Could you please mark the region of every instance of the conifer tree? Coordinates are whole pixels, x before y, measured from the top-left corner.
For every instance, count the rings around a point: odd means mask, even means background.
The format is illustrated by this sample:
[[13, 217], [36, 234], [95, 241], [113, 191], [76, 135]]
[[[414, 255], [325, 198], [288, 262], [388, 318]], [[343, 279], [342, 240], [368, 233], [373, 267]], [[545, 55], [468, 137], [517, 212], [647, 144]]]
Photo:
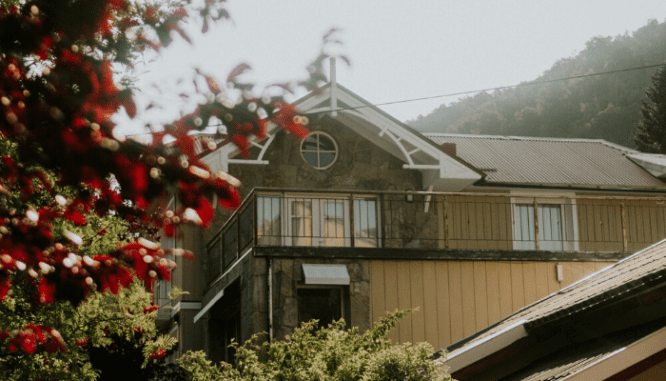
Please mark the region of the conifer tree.
[[641, 116], [641, 120], [635, 125], [634, 136], [634, 140], [639, 150], [651, 153], [666, 153], [666, 68], [662, 68], [652, 77], [653, 81], [652, 84], [646, 91], [646, 97], [642, 102], [642, 106], [640, 110]]

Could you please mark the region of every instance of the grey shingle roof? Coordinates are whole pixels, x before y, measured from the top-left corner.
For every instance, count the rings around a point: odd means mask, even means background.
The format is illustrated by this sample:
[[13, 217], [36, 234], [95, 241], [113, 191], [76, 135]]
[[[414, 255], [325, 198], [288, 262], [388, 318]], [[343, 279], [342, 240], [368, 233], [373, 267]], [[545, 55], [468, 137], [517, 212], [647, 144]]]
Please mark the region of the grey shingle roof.
[[486, 173], [486, 181], [490, 183], [593, 187], [614, 188], [666, 189], [666, 185], [630, 160], [625, 155], [639, 152], [601, 140], [591, 139], [569, 139], [476, 135], [426, 133], [425, 135], [438, 144], [455, 143], [458, 156]]
[[662, 320], [654, 322], [629, 329], [582, 343], [578, 343], [562, 349], [550, 355], [522, 370], [504, 378], [500, 381], [553, 381], [562, 380], [587, 368], [602, 360], [610, 357], [623, 350], [629, 345], [639, 340], [664, 326], [665, 322]]

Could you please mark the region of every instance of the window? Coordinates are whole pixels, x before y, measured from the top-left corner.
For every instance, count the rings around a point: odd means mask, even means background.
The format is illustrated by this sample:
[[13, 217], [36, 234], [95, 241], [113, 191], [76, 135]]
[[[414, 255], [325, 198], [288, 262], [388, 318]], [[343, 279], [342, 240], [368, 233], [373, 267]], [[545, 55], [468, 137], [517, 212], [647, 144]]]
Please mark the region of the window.
[[317, 318], [319, 328], [326, 327], [334, 321], [340, 320], [343, 317], [345, 312], [344, 305], [345, 293], [342, 287], [322, 287], [318, 288], [297, 288], [298, 321], [302, 322], [306, 322]]
[[331, 166], [337, 158], [338, 154], [338, 148], [336, 142], [326, 133], [318, 131], [314, 131], [301, 144], [301, 154], [303, 158], [308, 164], [317, 169], [325, 169]]
[[[561, 251], [566, 250], [577, 250], [577, 241], [574, 227], [575, 221], [575, 210], [574, 205], [560, 200], [555, 204], [549, 198], [548, 203], [537, 204], [537, 213], [539, 250]], [[534, 202], [529, 204], [517, 202], [513, 208], [514, 240], [513, 245], [515, 250], [536, 250], [536, 230], [534, 207]]]
[[257, 227], [258, 245], [282, 245], [281, 197], [277, 196], [259, 196], [257, 199]]
[[378, 204], [377, 200], [372, 198], [354, 198], [354, 229], [355, 247], [379, 247], [378, 217], [377, 208]]
[[286, 240], [286, 244], [297, 246], [350, 246], [351, 242], [349, 211], [349, 203], [348, 199], [292, 198], [287, 198], [289, 214], [289, 235]]
[[[340, 196], [335, 198], [305, 197], [287, 197], [264, 195], [257, 197], [257, 228], [258, 244], [263, 245], [314, 246], [345, 247], [352, 246], [352, 238], [351, 197]], [[353, 197], [353, 227], [354, 247], [379, 247], [379, 240], [378, 199], [371, 197]]]

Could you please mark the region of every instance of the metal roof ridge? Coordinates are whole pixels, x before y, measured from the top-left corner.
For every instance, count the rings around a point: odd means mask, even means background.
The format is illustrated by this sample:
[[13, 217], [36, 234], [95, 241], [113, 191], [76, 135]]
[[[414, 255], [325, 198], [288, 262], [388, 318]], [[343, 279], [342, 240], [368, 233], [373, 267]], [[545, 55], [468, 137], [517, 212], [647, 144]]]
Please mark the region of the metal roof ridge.
[[610, 142], [604, 139], [578, 138], [545, 137], [518, 136], [514, 135], [499, 135], [477, 134], [444, 133], [438, 132], [423, 132], [422, 135], [429, 137], [455, 137], [468, 138], [489, 139], [508, 140], [531, 141], [529, 140], [540, 141], [567, 142], [582, 143], [599, 143], [624, 152], [635, 153], [640, 153], [642, 152], [614, 143]]

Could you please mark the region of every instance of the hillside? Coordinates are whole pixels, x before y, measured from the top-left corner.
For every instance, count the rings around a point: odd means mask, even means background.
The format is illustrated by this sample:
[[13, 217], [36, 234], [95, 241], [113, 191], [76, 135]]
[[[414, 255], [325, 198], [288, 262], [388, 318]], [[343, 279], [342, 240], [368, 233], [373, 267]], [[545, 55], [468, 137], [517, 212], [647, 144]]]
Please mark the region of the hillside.
[[[477, 134], [584, 138], [600, 138], [626, 146], [634, 147], [632, 136], [633, 125], [640, 118], [639, 109], [647, 87], [651, 84], [651, 76], [658, 70], [654, 68], [521, 87], [499, 91], [490, 94], [484, 93], [462, 99], [449, 105], [442, 105], [429, 114], [407, 122], [411, 126], [420, 131]], [[653, 20], [633, 33], [612, 37], [596, 37], [587, 42], [585, 49], [574, 57], [561, 59], [534, 82], [662, 63], [666, 61], [666, 22], [661, 23]]]

